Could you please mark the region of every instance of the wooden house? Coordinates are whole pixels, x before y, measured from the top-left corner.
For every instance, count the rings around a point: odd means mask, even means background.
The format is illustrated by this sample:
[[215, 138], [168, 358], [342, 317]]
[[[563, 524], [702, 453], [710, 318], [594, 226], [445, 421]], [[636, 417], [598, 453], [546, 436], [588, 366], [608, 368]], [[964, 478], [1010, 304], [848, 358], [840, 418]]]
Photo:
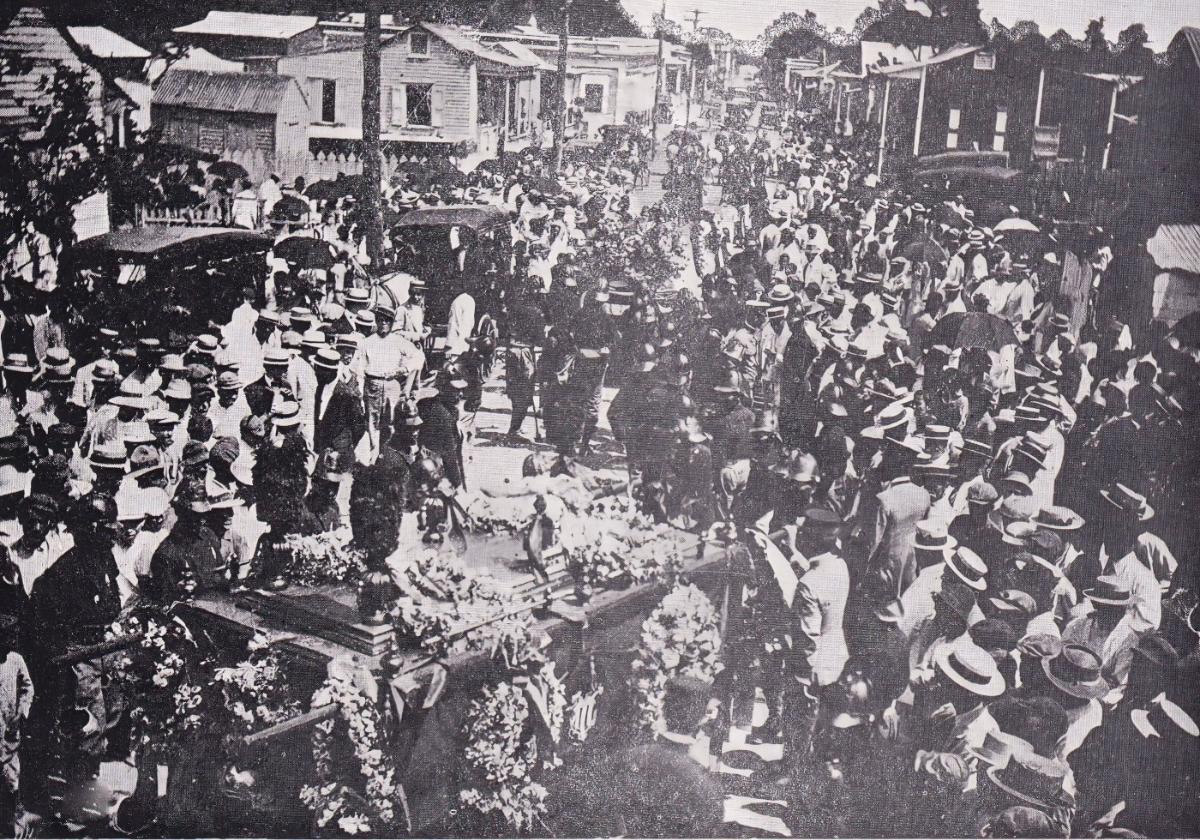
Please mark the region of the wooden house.
[[[511, 151], [528, 145], [535, 137], [535, 124], [541, 107], [540, 66], [535, 58], [518, 58], [511, 53], [487, 47], [460, 30], [446, 25], [420, 23], [389, 33], [381, 48], [381, 138], [385, 151], [385, 166], [402, 158], [447, 152], [456, 147], [460, 154], [493, 157], [503, 135], [504, 149]], [[308, 141], [311, 157], [310, 176], [324, 178], [361, 168], [363, 69], [361, 44], [279, 58], [278, 71], [301, 81], [308, 95]]]
[[303, 90], [294, 78], [274, 74], [217, 72], [173, 68], [165, 72], [156, 85], [151, 102], [151, 120], [154, 127], [162, 129], [164, 140], [214, 154], [242, 165], [256, 184], [275, 171], [287, 182], [305, 173], [307, 165], [306, 132], [309, 108]]
[[315, 16], [263, 14], [231, 11], [209, 11], [205, 18], [172, 30], [184, 44], [199, 46], [227, 60], [258, 60], [264, 63], [258, 69], [269, 70], [273, 61], [282, 56], [293, 55], [320, 47], [324, 41]]

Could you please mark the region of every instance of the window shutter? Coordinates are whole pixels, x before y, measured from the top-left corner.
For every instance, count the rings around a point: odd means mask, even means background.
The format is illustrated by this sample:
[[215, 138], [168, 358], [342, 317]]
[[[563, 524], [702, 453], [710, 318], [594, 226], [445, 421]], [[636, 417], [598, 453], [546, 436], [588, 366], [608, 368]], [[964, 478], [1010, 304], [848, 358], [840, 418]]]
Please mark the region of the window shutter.
[[395, 112], [394, 107], [394, 88], [390, 86], [383, 87], [381, 99], [381, 121], [383, 125], [389, 125], [393, 124]]
[[402, 126], [407, 124], [406, 86], [402, 84], [391, 88], [392, 112], [392, 124]]
[[434, 85], [431, 89], [430, 95], [431, 123], [432, 127], [442, 127], [444, 124], [444, 101], [443, 92], [440, 86]]
[[311, 122], [319, 122], [322, 113], [323, 93], [322, 79], [310, 78], [308, 81], [308, 100], [312, 117]]

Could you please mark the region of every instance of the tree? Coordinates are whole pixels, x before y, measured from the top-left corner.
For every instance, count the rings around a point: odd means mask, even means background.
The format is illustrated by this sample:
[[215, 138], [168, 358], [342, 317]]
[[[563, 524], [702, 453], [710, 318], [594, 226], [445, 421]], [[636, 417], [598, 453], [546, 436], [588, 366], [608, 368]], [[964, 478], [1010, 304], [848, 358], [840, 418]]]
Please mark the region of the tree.
[[106, 179], [104, 131], [96, 120], [92, 87], [84, 73], [60, 66], [53, 75], [41, 78], [30, 65], [6, 56], [0, 63], [0, 71], [7, 77], [30, 77], [45, 98], [43, 104], [30, 107], [33, 128], [7, 132], [0, 140], [0, 239], [6, 240], [32, 226], [47, 237], [56, 249], [73, 243], [74, 209], [80, 202], [104, 190]]
[[1148, 47], [1149, 37], [1143, 23], [1134, 23], [1119, 33], [1115, 51], [1116, 55], [1114, 65], [1118, 72], [1133, 75], [1146, 75], [1152, 70], [1154, 63], [1154, 51]]

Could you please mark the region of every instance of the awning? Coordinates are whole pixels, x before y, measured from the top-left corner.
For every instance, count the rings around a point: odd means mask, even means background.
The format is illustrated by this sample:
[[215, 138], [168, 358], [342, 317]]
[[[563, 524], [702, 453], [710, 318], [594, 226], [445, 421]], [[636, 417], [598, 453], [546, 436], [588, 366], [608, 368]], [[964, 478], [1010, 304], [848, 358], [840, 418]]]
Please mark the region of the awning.
[[928, 58], [905, 64], [873, 69], [872, 73], [891, 78], [918, 79], [923, 68], [929, 67], [948, 62], [953, 61], [981, 50], [983, 45], [958, 45]]
[[1200, 225], [1167, 224], [1159, 227], [1155, 234], [1147, 243], [1146, 248], [1158, 268], [1167, 271], [1179, 271], [1200, 274]]

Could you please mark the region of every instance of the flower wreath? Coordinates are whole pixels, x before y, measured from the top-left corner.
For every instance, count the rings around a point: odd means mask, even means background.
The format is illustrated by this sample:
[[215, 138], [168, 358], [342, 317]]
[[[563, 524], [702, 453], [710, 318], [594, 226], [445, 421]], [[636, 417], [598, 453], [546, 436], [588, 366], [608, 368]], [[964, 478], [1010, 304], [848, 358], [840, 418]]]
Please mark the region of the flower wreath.
[[[371, 700], [345, 679], [331, 677], [313, 694], [312, 707], [338, 704], [340, 715], [315, 725], [313, 752], [317, 784], [303, 786], [299, 795], [301, 802], [317, 816], [317, 828], [325, 828], [335, 821], [338, 829], [348, 835], [368, 833], [387, 833], [396, 820], [396, 801], [399, 793], [394, 762], [383, 746], [381, 733], [382, 725], [379, 712]], [[344, 777], [334, 765], [332, 750], [334, 734], [339, 719], [344, 722], [365, 787], [361, 793], [340, 779]]]
[[565, 736], [572, 745], [584, 742], [595, 722], [597, 697], [604, 691], [602, 686], [574, 694], [568, 702], [565, 683], [556, 673], [553, 662], [545, 662], [532, 674], [516, 676], [512, 681], [485, 687], [483, 697], [473, 702], [468, 713], [468, 744], [464, 753], [468, 760], [488, 781], [490, 790], [471, 789], [460, 792], [460, 801], [485, 813], [498, 812], [515, 831], [530, 831], [545, 812], [546, 788], [533, 778], [537, 770], [552, 770], [563, 764], [557, 748]]
[[157, 608], [141, 608], [125, 613], [108, 630], [107, 637], [136, 636], [140, 640], [119, 652], [116, 667], [118, 677], [132, 703], [129, 711], [135, 737], [147, 749], [164, 752], [177, 748], [183, 733], [200, 728], [203, 689], [194, 676], [200, 664], [201, 654], [188, 628], [181, 619]]
[[720, 656], [721, 641], [717, 611], [711, 600], [693, 584], [678, 586], [668, 594], [643, 623], [637, 657], [631, 665], [639, 714], [638, 723], [648, 731], [656, 731], [663, 723], [663, 706], [668, 682], [674, 676], [686, 676], [710, 682], [721, 669]]

